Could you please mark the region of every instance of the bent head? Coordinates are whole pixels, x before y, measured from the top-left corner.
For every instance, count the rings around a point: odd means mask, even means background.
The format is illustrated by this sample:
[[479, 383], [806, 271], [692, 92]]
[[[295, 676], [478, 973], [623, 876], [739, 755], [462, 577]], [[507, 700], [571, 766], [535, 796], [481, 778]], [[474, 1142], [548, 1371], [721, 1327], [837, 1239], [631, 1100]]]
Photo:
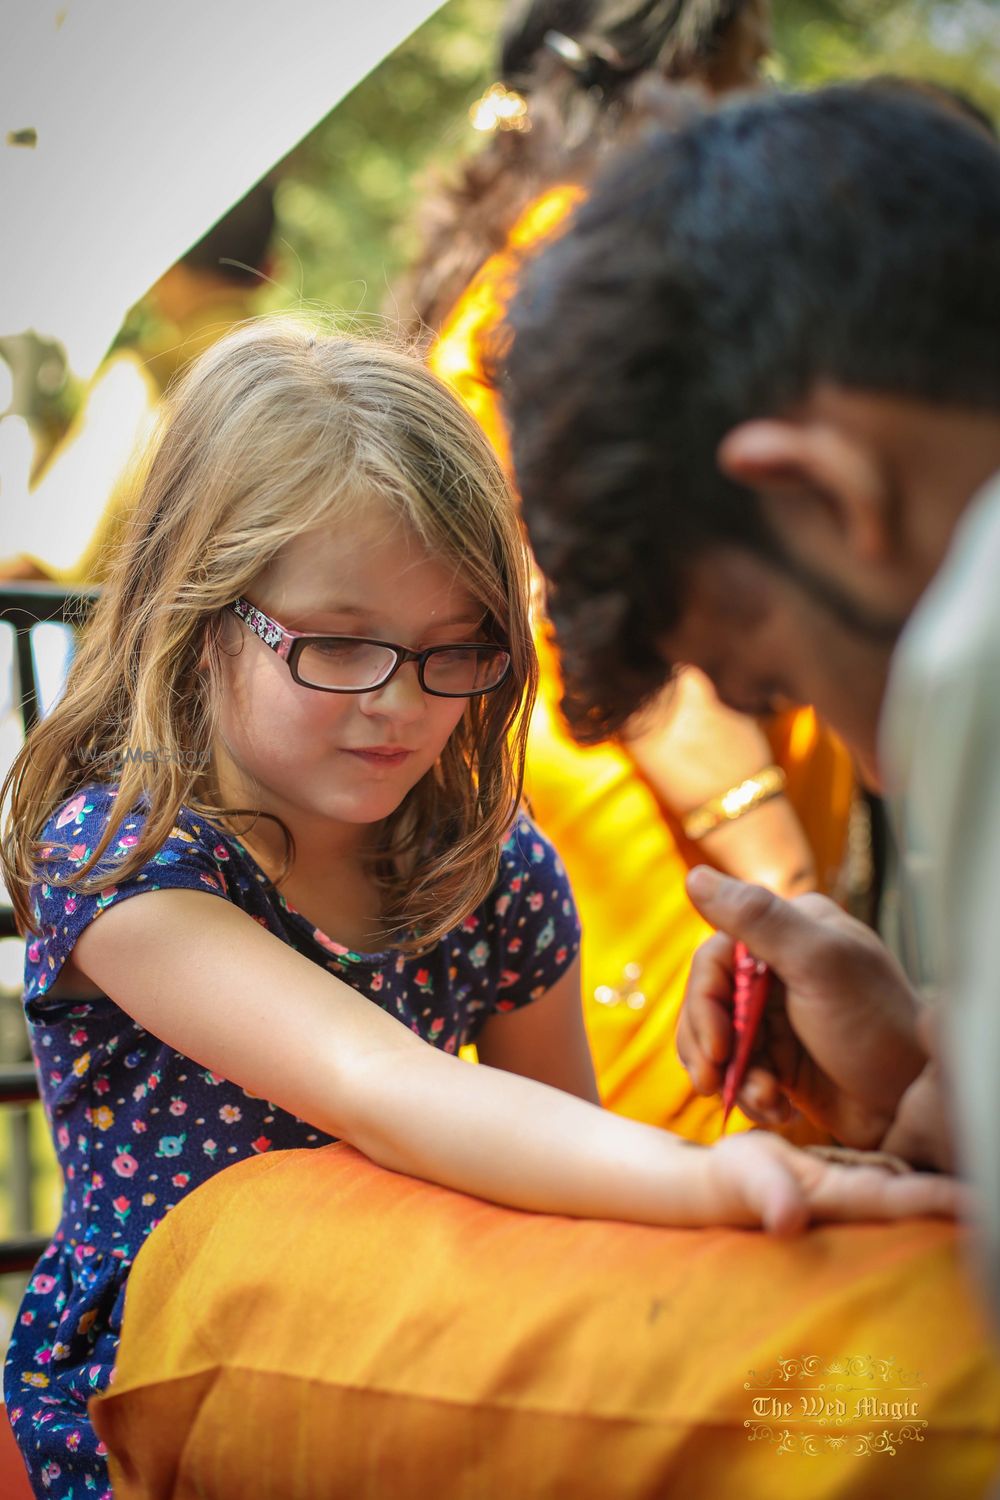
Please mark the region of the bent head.
[[[392, 884], [400, 856], [420, 851], [419, 875], [393, 888], [388, 911], [427, 934], [470, 909], [492, 878], [497, 849], [520, 799], [525, 729], [537, 671], [530, 632], [528, 559], [507, 483], [490, 447], [455, 398], [415, 359], [389, 348], [314, 331], [283, 319], [249, 324], [202, 355], [167, 399], [164, 420], [120, 554], [86, 635], [65, 698], [46, 725], [45, 734], [66, 759], [50, 767], [49, 806], [70, 769], [118, 761], [131, 743], [165, 748], [153, 763], [125, 761], [122, 800], [142, 790], [159, 809], [192, 800], [221, 814], [234, 807], [264, 812], [289, 827], [323, 828], [351, 843], [351, 829], [371, 832], [358, 843]], [[442, 696], [421, 690], [422, 661], [406, 657], [389, 680], [363, 692], [335, 693], [308, 686], [231, 609], [241, 597], [291, 632], [382, 640], [412, 653], [456, 643], [503, 646], [511, 669], [495, 689], [481, 696]], [[423, 681], [441, 683], [440, 666]], [[36, 741], [34, 767], [45, 761]], [[414, 906], [415, 882], [425, 893]]]
[[[239, 575], [231, 570], [219, 585], [228, 602], [240, 594], [291, 631], [386, 640], [412, 650], [475, 640], [510, 646], [512, 673], [496, 691], [480, 698], [448, 698], [422, 692], [414, 664], [405, 664], [381, 689], [361, 694], [337, 694], [306, 687], [228, 610], [212, 616], [210, 636], [223, 760], [244, 786], [256, 788], [251, 804], [307, 813], [346, 824], [373, 824], [400, 814], [413, 795], [436, 807], [442, 791], [438, 765], [453, 798], [467, 801], [470, 780], [504, 763], [506, 735], [534, 681], [523, 549], [504, 481], [489, 450], [459, 406], [416, 361], [388, 349], [338, 338], [315, 338], [297, 329], [269, 328], [217, 351], [222, 370], [239, 369], [241, 473], [256, 477], [229, 498], [231, 522], [249, 543]], [[355, 752], [389, 746], [401, 752], [399, 764], [357, 758]], [[211, 368], [201, 372], [207, 389], [218, 388]], [[260, 440], [272, 451], [253, 453]]]
[[701, 666], [734, 707], [759, 712], [788, 701], [813, 703], [871, 766], [887, 668], [896, 637], [942, 560], [963, 507], [1000, 464], [1000, 154], [984, 133], [931, 102], [869, 87], [843, 87], [732, 105], [619, 156], [564, 234], [529, 267], [513, 309], [504, 378], [516, 474], [534, 552], [551, 582], [551, 608], [564, 654], [568, 713], [581, 739], [614, 732], [681, 662]]

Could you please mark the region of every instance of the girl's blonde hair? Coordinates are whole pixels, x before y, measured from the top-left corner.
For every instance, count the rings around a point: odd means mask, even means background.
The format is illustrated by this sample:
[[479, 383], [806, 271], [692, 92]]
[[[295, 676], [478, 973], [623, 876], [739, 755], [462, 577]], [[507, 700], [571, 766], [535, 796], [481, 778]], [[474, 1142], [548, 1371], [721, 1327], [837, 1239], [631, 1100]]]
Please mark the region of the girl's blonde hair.
[[[138, 497], [101, 597], [84, 629], [64, 697], [28, 738], [3, 785], [12, 802], [2, 847], [5, 876], [22, 930], [36, 930], [28, 887], [44, 876], [40, 830], [56, 808], [94, 779], [118, 782], [117, 812], [71, 884], [89, 892], [131, 877], [166, 841], [183, 804], [215, 819], [229, 818], [208, 769], [217, 720], [220, 636], [223, 613], [291, 538], [342, 517], [374, 493], [394, 507], [433, 553], [453, 560], [466, 586], [484, 609], [487, 636], [509, 647], [513, 670], [497, 691], [469, 702], [436, 767], [419, 782], [379, 830], [374, 870], [383, 894], [383, 918], [403, 951], [427, 949], [485, 898], [496, 878], [499, 848], [520, 803], [527, 727], [538, 676], [529, 622], [529, 562], [507, 481], [491, 447], [455, 397], [411, 355], [379, 343], [317, 332], [285, 318], [247, 324], [211, 347], [167, 396], [159, 433], [139, 481]], [[119, 862], [99, 864], [124, 819], [141, 801], [147, 812], [140, 840]], [[135, 758], [135, 747], [156, 749], [153, 758]]]

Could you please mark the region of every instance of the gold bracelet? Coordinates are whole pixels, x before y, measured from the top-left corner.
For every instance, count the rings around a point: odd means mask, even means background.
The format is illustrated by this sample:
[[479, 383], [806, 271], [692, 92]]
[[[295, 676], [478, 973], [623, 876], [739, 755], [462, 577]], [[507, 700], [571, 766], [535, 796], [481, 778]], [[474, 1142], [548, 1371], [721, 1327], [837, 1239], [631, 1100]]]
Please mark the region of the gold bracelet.
[[685, 815], [681, 821], [683, 832], [689, 840], [697, 842], [725, 823], [735, 821], [762, 804], [783, 793], [786, 783], [785, 773], [778, 765], [770, 764], [743, 782], [708, 800]]

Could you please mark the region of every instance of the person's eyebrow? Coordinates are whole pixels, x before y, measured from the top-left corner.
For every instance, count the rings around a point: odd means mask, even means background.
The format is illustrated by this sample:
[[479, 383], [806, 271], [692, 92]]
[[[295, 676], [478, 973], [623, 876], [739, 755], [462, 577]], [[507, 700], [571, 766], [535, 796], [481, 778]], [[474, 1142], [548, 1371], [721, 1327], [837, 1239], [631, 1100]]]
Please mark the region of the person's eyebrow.
[[[346, 616], [363, 621], [371, 622], [377, 618], [374, 612], [367, 607], [359, 604], [348, 603], [328, 604], [299, 609], [298, 614], [302, 616], [311, 615], [331, 615]], [[452, 628], [461, 625], [480, 626], [485, 618], [485, 611], [476, 612], [475, 609], [469, 609], [446, 619], [429, 621], [425, 629]]]

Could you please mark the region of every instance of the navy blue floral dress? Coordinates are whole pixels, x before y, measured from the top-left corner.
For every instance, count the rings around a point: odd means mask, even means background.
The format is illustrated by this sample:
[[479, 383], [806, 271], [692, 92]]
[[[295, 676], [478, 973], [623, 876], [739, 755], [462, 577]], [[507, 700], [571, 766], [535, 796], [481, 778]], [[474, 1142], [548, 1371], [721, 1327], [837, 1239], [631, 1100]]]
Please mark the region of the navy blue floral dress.
[[[49, 993], [80, 932], [108, 906], [148, 890], [178, 886], [230, 901], [276, 936], [341, 978], [433, 1045], [451, 1053], [473, 1040], [490, 1014], [517, 1008], [544, 994], [570, 964], [579, 944], [578, 924], [566, 876], [552, 847], [523, 816], [503, 847], [498, 880], [486, 901], [424, 956], [353, 953], [322, 932], [287, 903], [237, 838], [184, 808], [163, 848], [132, 878], [88, 896], [45, 882], [32, 887], [32, 904], [40, 932], [27, 946], [25, 1004], [42, 1094], [64, 1179], [64, 1211], [54, 1239], [39, 1261], [21, 1307], [5, 1365], [5, 1395], [9, 1416], [38, 1495], [63, 1500], [110, 1495], [104, 1454], [87, 1419], [87, 1399], [108, 1384], [118, 1343], [128, 1268], [148, 1233], [183, 1196], [229, 1163], [269, 1150], [320, 1147], [332, 1138], [167, 1047], [106, 997], [76, 1004]], [[65, 850], [44, 867], [48, 879], [71, 877], [96, 845], [114, 809], [115, 787], [93, 785], [56, 811], [41, 838]], [[140, 837], [142, 815], [127, 816], [108, 855], [124, 856]]]

